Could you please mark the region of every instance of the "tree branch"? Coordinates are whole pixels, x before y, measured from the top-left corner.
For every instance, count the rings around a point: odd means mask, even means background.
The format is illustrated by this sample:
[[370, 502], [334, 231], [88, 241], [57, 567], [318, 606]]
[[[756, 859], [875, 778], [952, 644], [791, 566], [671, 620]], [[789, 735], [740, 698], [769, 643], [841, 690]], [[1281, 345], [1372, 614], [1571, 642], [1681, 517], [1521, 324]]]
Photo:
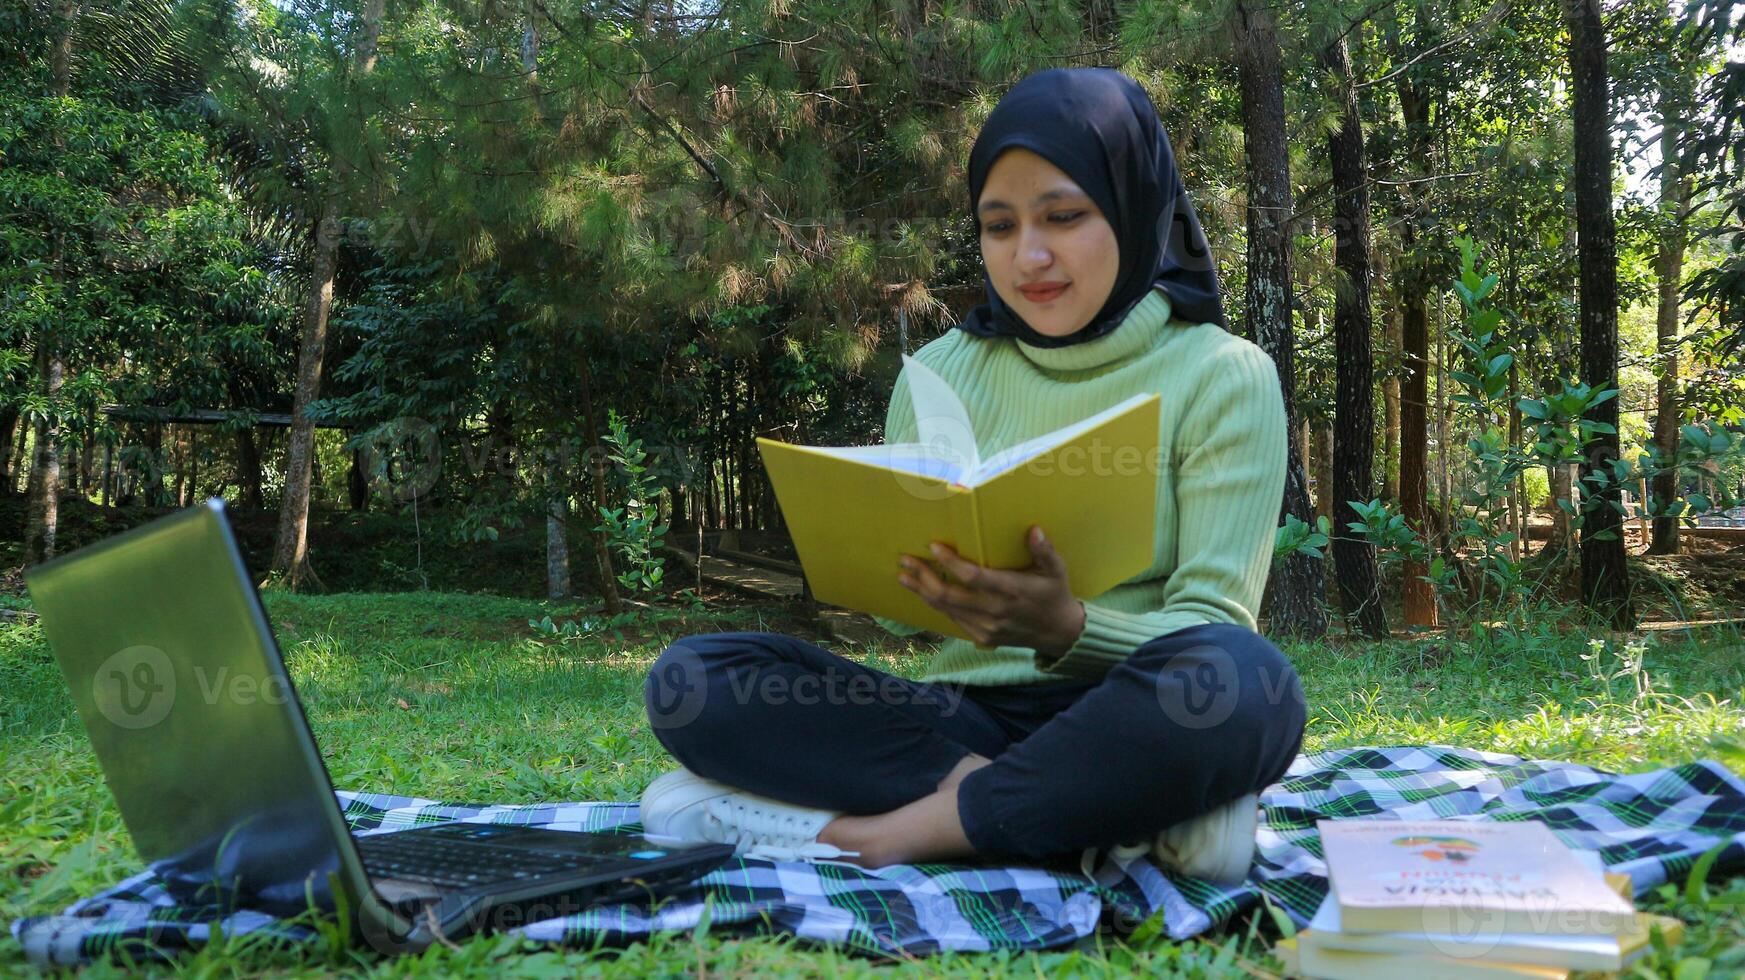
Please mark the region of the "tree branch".
[[771, 225], [789, 245], [802, 254], [820, 256], [819, 252], [806, 246], [795, 233], [791, 224], [760, 207], [742, 192], [732, 189], [709, 160], [700, 153], [682, 133], [651, 106], [640, 92], [632, 91], [631, 95], [632, 101], [649, 115], [661, 129], [669, 135], [709, 176], [717, 186], [722, 197], [739, 204]]
[[1421, 52], [1385, 75], [1356, 84], [1354, 88], [1359, 91], [1389, 82], [1414, 66], [1436, 55], [1445, 50], [1473, 39], [1481, 29], [1488, 30], [1494, 27], [1509, 10], [1508, 0], [1496, 0], [1471, 28], [1456, 36]]

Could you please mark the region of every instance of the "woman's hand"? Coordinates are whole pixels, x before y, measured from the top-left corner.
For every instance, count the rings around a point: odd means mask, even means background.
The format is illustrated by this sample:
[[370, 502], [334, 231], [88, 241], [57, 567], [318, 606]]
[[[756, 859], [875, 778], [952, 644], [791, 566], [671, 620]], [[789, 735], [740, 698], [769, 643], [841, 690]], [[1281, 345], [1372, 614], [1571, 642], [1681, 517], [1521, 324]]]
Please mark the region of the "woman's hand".
[[1049, 659], [1060, 656], [1075, 643], [1084, 626], [1083, 604], [1071, 594], [1065, 565], [1038, 527], [1032, 527], [1027, 540], [1034, 560], [1028, 568], [1013, 570], [990, 569], [963, 558], [950, 547], [936, 541], [932, 545], [933, 556], [956, 581], [947, 583], [924, 561], [906, 554], [898, 559], [906, 572], [899, 574], [899, 582], [958, 624], [978, 645], [1030, 647]]

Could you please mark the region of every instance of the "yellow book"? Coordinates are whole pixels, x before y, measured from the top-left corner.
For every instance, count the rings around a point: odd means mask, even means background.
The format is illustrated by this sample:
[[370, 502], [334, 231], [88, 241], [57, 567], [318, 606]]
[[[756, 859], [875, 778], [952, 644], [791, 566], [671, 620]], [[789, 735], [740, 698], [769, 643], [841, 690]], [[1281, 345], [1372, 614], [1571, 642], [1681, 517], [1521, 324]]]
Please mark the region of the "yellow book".
[[935, 540], [951, 545], [964, 557], [985, 567], [1022, 569], [1032, 562], [1026, 535], [1031, 525], [1040, 525], [1066, 566], [1073, 595], [1087, 600], [1149, 568], [1154, 556], [1160, 401], [1156, 394], [1137, 395], [1084, 420], [981, 459], [964, 407], [945, 382], [920, 363], [904, 357], [918, 421], [919, 442], [861, 447], [814, 447], [758, 438], [758, 447], [815, 599], [965, 639], [970, 638], [952, 621], [897, 581], [899, 556], [906, 553], [932, 562], [929, 546]]
[[1586, 971], [1620, 971], [1645, 954], [1650, 947], [1650, 929], [1658, 927], [1669, 942], [1675, 944], [1682, 938], [1683, 924], [1678, 919], [1638, 912], [1629, 930], [1617, 935], [1559, 935], [1502, 932], [1480, 929], [1444, 933], [1426, 932], [1344, 932], [1337, 900], [1330, 893], [1305, 931], [1298, 935], [1299, 947], [1324, 950], [1405, 956], [1423, 955], [1469, 963], [1482, 962], [1547, 966]]
[[1566, 980], [1570, 971], [1563, 968], [1522, 964], [1461, 960], [1431, 955], [1358, 952], [1322, 948], [1314, 944], [1309, 930], [1293, 938], [1280, 940], [1273, 952], [1284, 962], [1287, 975], [1322, 980], [1479, 980]]
[[1634, 889], [1633, 880], [1629, 875], [1621, 873], [1607, 871], [1603, 873], [1603, 878], [1608, 887], [1625, 900], [1633, 902]]
[[1359, 820], [1318, 821], [1331, 887], [1343, 931], [1383, 933], [1617, 935], [1633, 930], [1636, 910], [1605, 881], [1601, 869], [1591, 868], [1539, 821], [1504, 822], [1469, 820], [1411, 821]]

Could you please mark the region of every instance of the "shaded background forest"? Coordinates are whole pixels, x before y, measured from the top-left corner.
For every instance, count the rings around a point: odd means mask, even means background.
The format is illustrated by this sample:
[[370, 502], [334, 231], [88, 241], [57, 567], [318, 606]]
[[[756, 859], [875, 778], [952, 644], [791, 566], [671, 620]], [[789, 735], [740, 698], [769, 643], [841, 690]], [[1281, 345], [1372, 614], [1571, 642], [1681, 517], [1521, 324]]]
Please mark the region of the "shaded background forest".
[[1744, 470], [1745, 337], [1743, 9], [1715, 2], [1215, 3], [576, 2], [572, 0], [2, 0], [0, 11], [0, 264], [0, 506], [15, 567], [206, 496], [225, 496], [277, 582], [297, 589], [496, 588], [555, 596], [661, 594], [687, 581], [664, 561], [676, 546], [701, 555], [729, 529], [779, 555], [781, 518], [754, 449], [756, 436], [825, 444], [876, 442], [900, 355], [947, 331], [983, 291], [962, 169], [979, 124], [1008, 84], [1045, 66], [1109, 65], [1140, 80], [1160, 110], [1222, 275], [1231, 325], [1275, 357], [1292, 414], [1293, 454], [1268, 605], [1273, 630], [1316, 636], [1333, 622], [1375, 636], [1406, 623], [1533, 621], [1540, 603], [1572, 600], [1621, 627], [1642, 615], [1643, 552], [1727, 559]]

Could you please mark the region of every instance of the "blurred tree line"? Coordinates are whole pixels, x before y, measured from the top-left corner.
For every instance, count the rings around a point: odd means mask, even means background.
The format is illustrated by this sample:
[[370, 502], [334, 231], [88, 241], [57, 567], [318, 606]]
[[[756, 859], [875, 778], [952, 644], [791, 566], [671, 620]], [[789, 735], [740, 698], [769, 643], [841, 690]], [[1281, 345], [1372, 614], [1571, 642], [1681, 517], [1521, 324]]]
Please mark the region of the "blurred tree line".
[[[1439, 576], [1471, 558], [1469, 518], [1507, 560], [1524, 559], [1535, 510], [1552, 519], [1546, 551], [1566, 551], [1589, 605], [1621, 626], [1633, 617], [1622, 532], [1624, 494], [1653, 518], [1652, 550], [1675, 551], [1681, 522], [1732, 501], [1742, 473], [1730, 436], [1745, 422], [1744, 37], [1734, 0], [1525, 0], [1480, 6], [1406, 0], [1027, 2], [419, 0], [0, 0], [0, 252], [0, 494], [25, 496], [24, 561], [53, 554], [60, 499], [173, 506], [214, 494], [279, 513], [274, 575], [294, 588], [313, 574], [306, 539], [311, 508], [386, 507], [445, 514], [448, 533], [476, 539], [544, 525], [551, 593], [568, 593], [572, 543], [613, 608], [628, 533], [781, 528], [754, 439], [840, 444], [876, 441], [898, 358], [950, 328], [983, 288], [962, 170], [979, 125], [1008, 84], [1056, 65], [1112, 65], [1140, 80], [1160, 109], [1223, 276], [1231, 324], [1275, 357], [1293, 418], [1291, 463], [1270, 603], [1274, 628], [1311, 636], [1326, 630], [1327, 592], [1353, 628], [1378, 636], [1390, 620], [1434, 624]], [[1418, 542], [1389, 561], [1391, 516]], [[647, 475], [626, 472], [625, 447], [634, 438]], [[1397, 614], [1383, 615], [1383, 587], [1402, 593]]]

